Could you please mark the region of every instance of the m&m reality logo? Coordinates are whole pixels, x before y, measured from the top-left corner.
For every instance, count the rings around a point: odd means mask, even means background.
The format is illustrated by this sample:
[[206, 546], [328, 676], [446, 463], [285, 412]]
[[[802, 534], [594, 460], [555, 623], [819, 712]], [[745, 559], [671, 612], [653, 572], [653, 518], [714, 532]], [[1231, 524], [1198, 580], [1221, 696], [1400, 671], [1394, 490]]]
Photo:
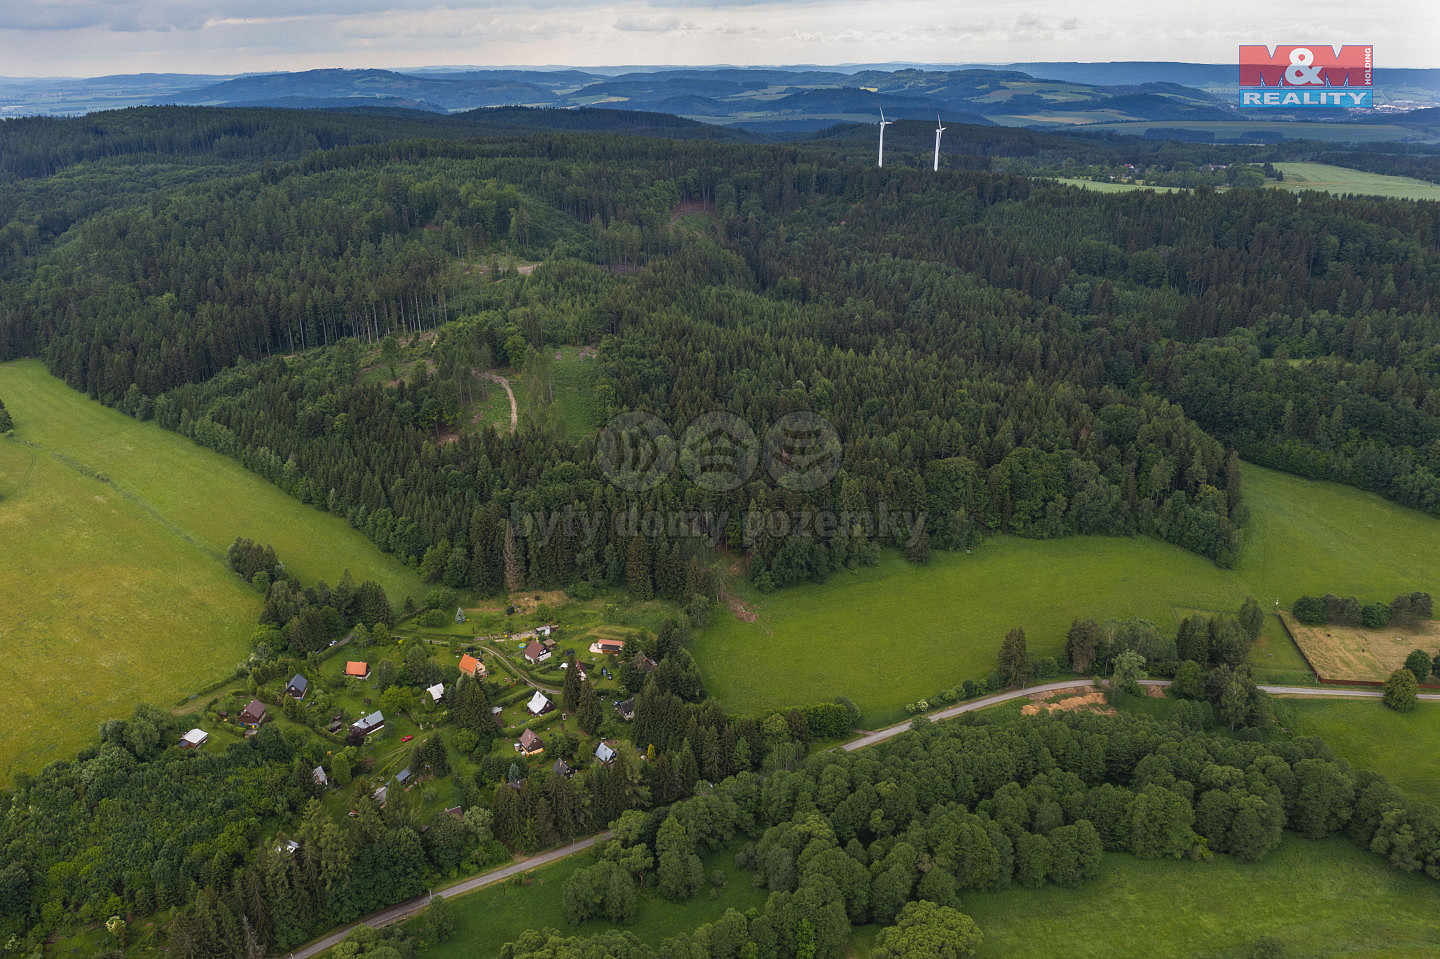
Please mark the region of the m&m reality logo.
[[1244, 107], [1326, 107], [1373, 108], [1373, 47], [1369, 45], [1344, 45], [1337, 51], [1330, 45], [1283, 45], [1272, 48], [1265, 45], [1239, 45], [1239, 106]]

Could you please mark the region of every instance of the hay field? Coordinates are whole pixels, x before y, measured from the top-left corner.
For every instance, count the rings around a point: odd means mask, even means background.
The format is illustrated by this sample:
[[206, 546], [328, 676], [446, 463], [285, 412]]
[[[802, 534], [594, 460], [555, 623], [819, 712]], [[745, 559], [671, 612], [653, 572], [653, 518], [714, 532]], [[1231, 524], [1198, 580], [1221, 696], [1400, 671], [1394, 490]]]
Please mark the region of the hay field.
[[1317, 626], [1306, 626], [1299, 623], [1287, 612], [1282, 616], [1296, 642], [1321, 676], [1328, 679], [1370, 682], [1383, 682], [1396, 669], [1404, 665], [1405, 659], [1412, 650], [1419, 648], [1433, 656], [1440, 647], [1440, 622], [1432, 621], [1417, 629], [1389, 626], [1379, 629], [1328, 624]]

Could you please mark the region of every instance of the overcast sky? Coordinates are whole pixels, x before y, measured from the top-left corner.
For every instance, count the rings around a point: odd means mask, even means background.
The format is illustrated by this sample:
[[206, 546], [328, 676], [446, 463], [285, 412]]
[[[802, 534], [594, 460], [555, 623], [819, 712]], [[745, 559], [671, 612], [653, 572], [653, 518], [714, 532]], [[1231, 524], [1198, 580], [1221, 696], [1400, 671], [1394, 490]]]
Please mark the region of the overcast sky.
[[334, 67], [416, 67], [424, 65], [814, 64], [903, 61], [942, 63], [1042, 60], [1167, 60], [1234, 63], [1239, 43], [1371, 43], [1377, 66], [1439, 67], [1440, 1], [1397, 0], [1387, 3], [1279, 0], [1099, 0], [1083, 3], [1066, 0], [891, 0], [864, 2], [685, 0], [537, 0], [528, 4], [507, 0], [87, 0], [0, 0], [0, 76], [83, 76], [146, 72], [230, 73]]

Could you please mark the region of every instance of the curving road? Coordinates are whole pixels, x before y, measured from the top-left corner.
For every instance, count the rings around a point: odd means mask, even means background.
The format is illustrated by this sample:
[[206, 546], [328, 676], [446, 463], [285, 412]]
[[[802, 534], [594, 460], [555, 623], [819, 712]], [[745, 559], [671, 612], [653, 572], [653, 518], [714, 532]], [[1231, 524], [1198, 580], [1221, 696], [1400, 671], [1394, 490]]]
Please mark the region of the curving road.
[[[1068, 680], [1003, 692], [956, 705], [923, 716], [934, 722], [949, 719], [964, 713], [1039, 693], [1054, 692], [1069, 689], [1093, 688], [1094, 681]], [[1358, 698], [1381, 699], [1384, 691], [1373, 689], [1354, 689], [1335, 687], [1313, 687], [1257, 685], [1259, 689], [1271, 695], [1335, 698]], [[872, 732], [839, 747], [846, 751], [854, 751], [889, 739], [911, 728], [912, 721]], [[1167, 687], [1172, 684], [1170, 680], [1141, 680], [1142, 685]], [[1440, 693], [1420, 693], [1418, 699], [1440, 701]]]
[[[608, 830], [570, 844], [468, 879], [433, 893], [444, 898], [452, 898], [504, 880], [590, 848], [600, 841], [608, 840], [610, 834]], [[397, 905], [340, 929], [288, 955], [289, 959], [308, 959], [339, 944], [357, 925], [364, 925], [376, 928], [412, 917], [428, 905], [430, 893]]]
[[[1013, 690], [983, 697], [916, 717], [929, 719], [933, 722], [949, 719], [967, 712], [985, 708], [1016, 699], [1027, 697], [1037, 693], [1052, 692], [1069, 689], [1093, 687], [1093, 682], [1084, 680], [1067, 680]], [[887, 740], [910, 729], [914, 720], [866, 734], [860, 738], [844, 744], [840, 748], [846, 751], [854, 751]]]
[[[570, 844], [468, 879], [438, 891], [436, 895], [452, 898], [501, 881], [593, 847], [599, 841], [609, 839], [610, 833], [606, 831]], [[938, 722], [972, 711], [1040, 693], [1093, 688], [1096, 683], [1088, 680], [1064, 680], [990, 695], [916, 717]], [[428, 904], [428, 895], [395, 906], [338, 930], [289, 955], [289, 959], [308, 959], [338, 944], [356, 926], [362, 924], [376, 928], [414, 916]], [[1260, 684], [1259, 689], [1271, 695], [1339, 698], [1380, 699], [1383, 695], [1382, 690], [1327, 687], [1271, 686]], [[914, 720], [868, 733], [837, 748], [847, 751], [855, 751], [892, 738], [910, 729]], [[1142, 685], [1171, 686], [1170, 680], [1142, 680]], [[1440, 701], [1440, 693], [1420, 693], [1418, 699]]]

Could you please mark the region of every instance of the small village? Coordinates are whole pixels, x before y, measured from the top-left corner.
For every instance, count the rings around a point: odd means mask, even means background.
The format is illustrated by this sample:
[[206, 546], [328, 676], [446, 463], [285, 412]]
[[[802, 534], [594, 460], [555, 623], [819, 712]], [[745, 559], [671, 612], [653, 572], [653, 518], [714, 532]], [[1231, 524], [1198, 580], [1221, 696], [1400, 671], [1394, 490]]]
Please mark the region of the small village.
[[[473, 773], [517, 787], [527, 775], [547, 768], [566, 779], [594, 764], [611, 764], [622, 751], [632, 749], [623, 728], [634, 717], [634, 700], [619, 679], [627, 646], [644, 634], [626, 627], [587, 626], [568, 630], [556, 622], [517, 623], [515, 631], [481, 634], [465, 609], [456, 607], [452, 624], [422, 627], [418, 613], [396, 625], [389, 641], [358, 648], [348, 636], [306, 659], [286, 658], [284, 674], [227, 688], [210, 701], [176, 745], [185, 750], [219, 749], [273, 724], [287, 731], [303, 731], [324, 746], [324, 760], [308, 771], [332, 816], [358, 816], [355, 800], [368, 795], [382, 809], [397, 789], [405, 791], [422, 821], [442, 810], [460, 817], [469, 804], [491, 805], [489, 795], [476, 795]], [[460, 683], [477, 683], [485, 692], [495, 731], [489, 750], [465, 748], [483, 740], [459, 728], [451, 715]], [[577, 683], [591, 686], [603, 707], [597, 732], [586, 733], [574, 713], [562, 709], [567, 673], [573, 670]], [[439, 731], [446, 731], [445, 759], [415, 763], [416, 748]], [[635, 644], [634, 665], [644, 672], [656, 666]]]

